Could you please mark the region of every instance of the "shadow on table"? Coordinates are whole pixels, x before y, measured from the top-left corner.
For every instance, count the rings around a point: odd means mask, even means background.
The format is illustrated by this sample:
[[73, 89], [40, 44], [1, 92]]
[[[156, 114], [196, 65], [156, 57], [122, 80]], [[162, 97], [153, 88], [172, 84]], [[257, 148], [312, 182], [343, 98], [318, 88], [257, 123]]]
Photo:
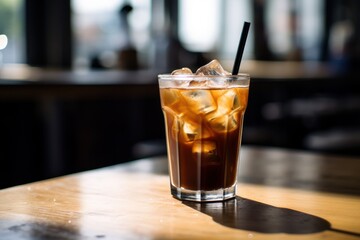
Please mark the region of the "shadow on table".
[[182, 202], [183, 204], [208, 215], [212, 217], [214, 221], [227, 227], [263, 233], [277, 233], [300, 234], [305, 234], [316, 233], [328, 230], [330, 230], [350, 235], [359, 236], [359, 234], [333, 229], [328, 221], [319, 217], [298, 211], [285, 208], [280, 208], [237, 196], [236, 198], [222, 202], [200, 203], [185, 201]]

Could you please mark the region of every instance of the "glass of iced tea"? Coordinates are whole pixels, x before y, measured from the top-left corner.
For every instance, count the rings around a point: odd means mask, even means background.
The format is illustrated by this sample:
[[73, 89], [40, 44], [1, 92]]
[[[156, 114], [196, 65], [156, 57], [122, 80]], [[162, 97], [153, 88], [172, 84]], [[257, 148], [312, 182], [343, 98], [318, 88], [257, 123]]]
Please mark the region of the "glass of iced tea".
[[218, 71], [219, 66], [217, 62], [215, 67], [211, 62], [210, 69], [199, 69], [194, 75], [187, 69], [173, 72], [174, 74], [166, 74], [158, 76], [162, 109], [164, 114], [166, 128], [167, 150], [168, 155], [171, 190], [172, 195], [181, 200], [188, 200], [201, 202], [212, 201], [220, 201], [232, 198], [236, 195], [236, 184], [240, 150], [244, 112], [247, 106], [250, 77], [246, 74], [232, 75], [224, 71]]

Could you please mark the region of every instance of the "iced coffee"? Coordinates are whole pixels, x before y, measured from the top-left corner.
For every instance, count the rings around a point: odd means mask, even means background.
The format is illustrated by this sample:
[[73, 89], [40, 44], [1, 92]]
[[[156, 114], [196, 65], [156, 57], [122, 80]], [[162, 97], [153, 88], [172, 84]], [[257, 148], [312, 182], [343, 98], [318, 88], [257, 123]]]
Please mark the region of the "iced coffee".
[[185, 68], [177, 70], [168, 75], [159, 75], [159, 80], [161, 104], [165, 119], [171, 190], [173, 196], [182, 200], [205, 201], [215, 201], [224, 200], [235, 196], [237, 171], [238, 167], [244, 113], [247, 105], [249, 84], [249, 75], [232, 75], [224, 70], [217, 61], [214, 60], [208, 64], [200, 68], [194, 73], [189, 69]]

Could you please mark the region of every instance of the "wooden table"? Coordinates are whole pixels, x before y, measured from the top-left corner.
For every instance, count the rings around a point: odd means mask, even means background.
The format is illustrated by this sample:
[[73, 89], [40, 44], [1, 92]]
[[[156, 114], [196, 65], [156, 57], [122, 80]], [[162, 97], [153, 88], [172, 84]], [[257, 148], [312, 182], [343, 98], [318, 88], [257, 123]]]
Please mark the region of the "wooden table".
[[170, 196], [168, 179], [166, 157], [151, 158], [47, 180], [0, 190], [0, 239], [291, 239], [360, 239], [360, 159], [320, 155], [279, 149], [244, 147], [241, 156], [238, 190], [238, 196], [230, 201], [203, 204], [191, 202], [182, 202]]

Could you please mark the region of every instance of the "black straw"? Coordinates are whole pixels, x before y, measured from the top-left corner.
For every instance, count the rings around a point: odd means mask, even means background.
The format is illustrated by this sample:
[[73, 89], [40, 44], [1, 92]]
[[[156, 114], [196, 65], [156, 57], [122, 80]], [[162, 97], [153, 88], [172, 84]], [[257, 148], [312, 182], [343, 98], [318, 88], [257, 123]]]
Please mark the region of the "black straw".
[[238, 48], [232, 72], [232, 75], [237, 75], [239, 71], [241, 61], [245, 46], [250, 26], [250, 22], [244, 22], [243, 28]]

